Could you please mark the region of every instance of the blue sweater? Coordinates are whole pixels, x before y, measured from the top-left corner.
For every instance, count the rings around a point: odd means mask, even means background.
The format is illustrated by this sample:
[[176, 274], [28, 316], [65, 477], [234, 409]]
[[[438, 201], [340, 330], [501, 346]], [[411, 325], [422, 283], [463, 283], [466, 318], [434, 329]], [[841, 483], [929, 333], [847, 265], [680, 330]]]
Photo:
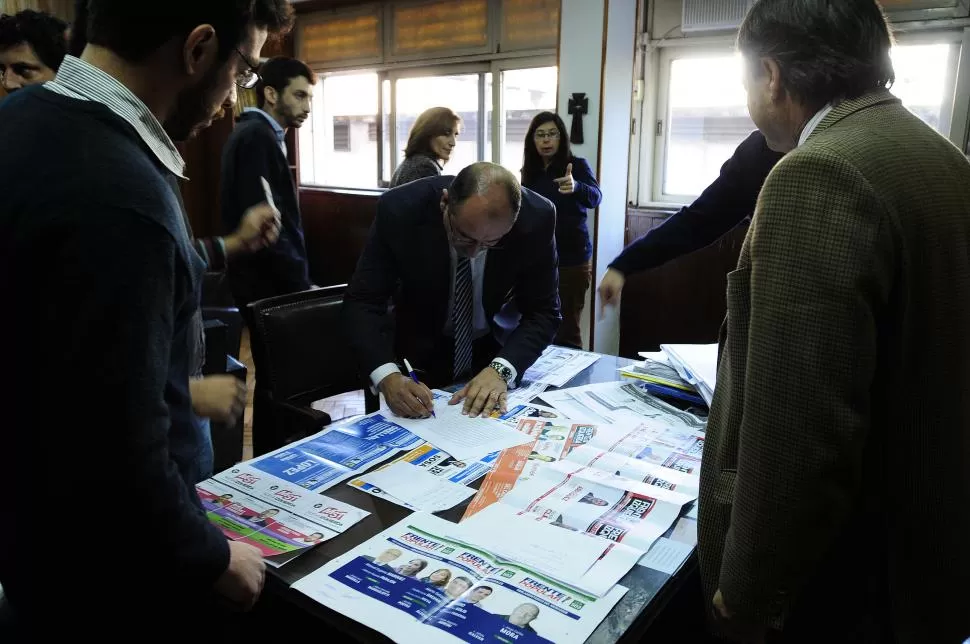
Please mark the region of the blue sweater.
[[[191, 406], [188, 381], [198, 328], [192, 321], [198, 311], [201, 263], [186, 234], [173, 179], [129, 125], [100, 103], [75, 100], [38, 87], [26, 89], [0, 102], [0, 179], [4, 196], [0, 214], [0, 299], [11, 307], [0, 319], [0, 337], [7, 339], [3, 371], [16, 375], [0, 386], [3, 428], [0, 432], [0, 503], [6, 517], [0, 535], [0, 582], [18, 614], [35, 617], [50, 608], [51, 579], [84, 580], [85, 592], [73, 594], [70, 604], [124, 610], [123, 605], [151, 615], [164, 615], [174, 599], [202, 599], [228, 564], [228, 541], [207, 519], [193, 487], [197, 475], [198, 428]], [[69, 542], [33, 557], [39, 527], [60, 520], [69, 522]]]
[[555, 205], [557, 214], [556, 235], [560, 266], [567, 267], [580, 265], [590, 260], [592, 256], [592, 246], [587, 224], [587, 210], [598, 207], [602, 199], [602, 193], [588, 163], [584, 158], [572, 157], [569, 162], [572, 166], [572, 174], [576, 185], [573, 194], [561, 194], [554, 180], [564, 175], [565, 169], [551, 166], [543, 171], [538, 177], [523, 184], [528, 188], [547, 198]]

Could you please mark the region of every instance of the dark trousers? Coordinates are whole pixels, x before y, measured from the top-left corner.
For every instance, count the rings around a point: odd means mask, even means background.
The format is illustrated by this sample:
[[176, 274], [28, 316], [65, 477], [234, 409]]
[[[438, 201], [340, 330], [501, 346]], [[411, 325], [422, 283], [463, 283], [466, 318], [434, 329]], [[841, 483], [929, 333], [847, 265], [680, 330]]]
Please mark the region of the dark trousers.
[[562, 317], [563, 318], [556, 337], [554, 343], [558, 345], [579, 349], [584, 349], [582, 338], [581, 325], [582, 315], [591, 281], [592, 273], [591, 261], [577, 266], [559, 267], [559, 293]]

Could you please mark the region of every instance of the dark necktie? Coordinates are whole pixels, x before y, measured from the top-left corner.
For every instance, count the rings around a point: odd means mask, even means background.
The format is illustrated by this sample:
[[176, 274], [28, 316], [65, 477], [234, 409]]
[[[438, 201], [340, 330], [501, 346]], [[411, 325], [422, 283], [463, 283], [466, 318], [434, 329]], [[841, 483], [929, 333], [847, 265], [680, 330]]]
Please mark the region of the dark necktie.
[[473, 288], [470, 263], [469, 258], [458, 256], [456, 266], [454, 304], [452, 318], [455, 344], [454, 351], [454, 378], [458, 380], [469, 374], [472, 366]]

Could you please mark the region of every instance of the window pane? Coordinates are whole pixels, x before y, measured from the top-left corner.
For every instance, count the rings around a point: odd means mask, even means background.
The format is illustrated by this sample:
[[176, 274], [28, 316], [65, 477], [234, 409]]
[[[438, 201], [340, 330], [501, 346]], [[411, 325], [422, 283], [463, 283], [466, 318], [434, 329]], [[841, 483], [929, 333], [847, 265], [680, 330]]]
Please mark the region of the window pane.
[[444, 169], [444, 174], [455, 175], [463, 168], [479, 160], [477, 142], [478, 128], [482, 126], [479, 117], [479, 73], [458, 75], [397, 79], [396, 84], [396, 99], [395, 114], [396, 120], [398, 160], [402, 160], [410, 131], [417, 117], [426, 109], [438, 106], [449, 107], [461, 117], [462, 121], [456, 147]]
[[518, 176], [522, 166], [526, 133], [533, 117], [541, 111], [556, 111], [558, 73], [556, 66], [549, 67], [509, 70], [502, 73], [502, 104], [505, 132], [500, 163]]
[[901, 45], [893, 48], [892, 57], [896, 80], [891, 89], [892, 93], [900, 99], [905, 106], [929, 125], [940, 131], [944, 102], [947, 92], [947, 82], [948, 64], [951, 48], [951, 44], [929, 44], [927, 45]]
[[386, 79], [382, 81], [382, 92], [383, 108], [384, 112], [381, 116], [383, 131], [383, 135], [381, 143], [382, 149], [381, 187], [388, 187], [392, 176], [392, 154], [390, 121], [391, 103], [391, 81]]
[[332, 63], [344, 61], [380, 59], [382, 52], [381, 11], [379, 5], [374, 7], [345, 13], [345, 15], [328, 14], [324, 20], [312, 20], [300, 23], [297, 28], [300, 32], [300, 46], [299, 58], [309, 63]]
[[311, 119], [300, 130], [301, 182], [307, 184], [353, 188], [377, 188], [377, 141], [378, 81], [376, 73], [325, 76], [316, 85]]
[[720, 168], [744, 138], [756, 128], [747, 113], [745, 94], [741, 78], [741, 58], [736, 55], [682, 58], [671, 60], [669, 95], [669, 109], [666, 121], [666, 151], [663, 172], [663, 194], [692, 196], [698, 195], [718, 176]]
[[510, 51], [522, 49], [555, 48], [558, 44], [560, 0], [502, 0], [502, 11], [501, 51]]

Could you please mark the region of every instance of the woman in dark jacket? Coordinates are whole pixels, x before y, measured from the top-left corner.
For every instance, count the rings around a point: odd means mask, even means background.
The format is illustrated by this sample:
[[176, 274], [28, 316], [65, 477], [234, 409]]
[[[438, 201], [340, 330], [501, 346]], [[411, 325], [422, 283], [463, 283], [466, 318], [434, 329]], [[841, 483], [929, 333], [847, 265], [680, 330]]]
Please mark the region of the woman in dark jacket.
[[416, 120], [409, 134], [407, 146], [404, 152], [405, 158], [395, 171], [390, 182], [391, 188], [422, 178], [440, 175], [444, 164], [449, 160], [456, 145], [456, 138], [460, 134], [461, 118], [447, 107], [434, 107], [423, 112]]
[[556, 113], [542, 112], [534, 117], [527, 132], [524, 150], [524, 164], [521, 171], [522, 185], [549, 199], [555, 205], [557, 214], [556, 237], [559, 256], [559, 291], [563, 320], [554, 343], [564, 346], [583, 349], [580, 321], [591, 281], [592, 246], [587, 224], [587, 209], [597, 208], [602, 199], [602, 194], [587, 160], [571, 155], [566, 125]]

